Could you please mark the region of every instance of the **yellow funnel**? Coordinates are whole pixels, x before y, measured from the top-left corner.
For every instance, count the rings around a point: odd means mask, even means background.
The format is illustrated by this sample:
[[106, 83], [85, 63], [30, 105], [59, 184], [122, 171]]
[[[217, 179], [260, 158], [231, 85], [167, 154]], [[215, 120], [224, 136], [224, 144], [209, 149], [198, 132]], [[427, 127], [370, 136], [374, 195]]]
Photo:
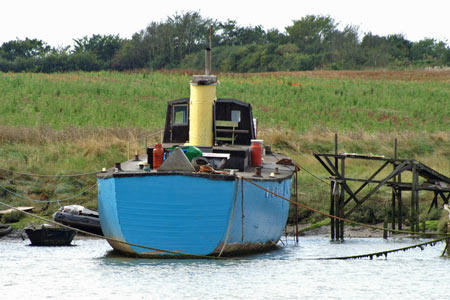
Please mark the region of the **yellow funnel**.
[[206, 75], [194, 75], [191, 83], [190, 94], [189, 141], [189, 145], [198, 146], [213, 146], [214, 141], [213, 126], [213, 106], [216, 99], [216, 92], [217, 80], [216, 76]]

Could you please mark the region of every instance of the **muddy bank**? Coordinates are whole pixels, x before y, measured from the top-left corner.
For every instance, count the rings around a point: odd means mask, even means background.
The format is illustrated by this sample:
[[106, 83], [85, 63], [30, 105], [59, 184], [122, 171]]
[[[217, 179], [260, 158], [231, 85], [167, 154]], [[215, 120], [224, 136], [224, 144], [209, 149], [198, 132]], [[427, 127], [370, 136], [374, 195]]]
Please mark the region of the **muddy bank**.
[[[383, 231], [362, 226], [345, 226], [344, 231], [344, 238], [383, 238]], [[299, 224], [298, 227], [300, 236], [313, 236], [330, 238], [330, 234], [331, 230], [329, 225], [309, 230], [308, 228], [311, 227], [311, 224]], [[295, 225], [287, 225], [285, 234], [286, 233], [289, 235], [295, 235]], [[388, 237], [394, 237], [399, 238], [406, 237], [410, 237], [410, 234], [396, 233], [389, 233]], [[375, 226], [380, 228], [384, 227], [382, 223], [373, 226]], [[402, 230], [408, 231], [410, 229], [405, 226]]]
[[[363, 226], [345, 226], [344, 231], [344, 238], [383, 238], [383, 231], [365, 227]], [[330, 227], [329, 225], [309, 230], [308, 228], [311, 227], [311, 224], [299, 224], [298, 227], [300, 236], [313, 236], [326, 238], [330, 238]], [[23, 229], [16, 229], [7, 235], [0, 237], [0, 242], [4, 240], [19, 239], [27, 239], [27, 236]], [[288, 225], [284, 234], [291, 236], [295, 235], [295, 225]], [[389, 233], [389, 237], [403, 238], [412, 237], [408, 234]], [[80, 239], [97, 238], [91, 236], [85, 235], [77, 232], [75, 239]], [[377, 227], [382, 227], [382, 224], [378, 224]], [[408, 230], [408, 228], [403, 228], [403, 230]]]
[[[19, 239], [25, 240], [28, 239], [27, 234], [26, 234], [24, 229], [14, 229], [8, 234], [0, 237], [0, 242], [8, 240], [12, 240]], [[74, 239], [96, 239], [99, 237], [95, 237], [77, 232], [75, 237]]]

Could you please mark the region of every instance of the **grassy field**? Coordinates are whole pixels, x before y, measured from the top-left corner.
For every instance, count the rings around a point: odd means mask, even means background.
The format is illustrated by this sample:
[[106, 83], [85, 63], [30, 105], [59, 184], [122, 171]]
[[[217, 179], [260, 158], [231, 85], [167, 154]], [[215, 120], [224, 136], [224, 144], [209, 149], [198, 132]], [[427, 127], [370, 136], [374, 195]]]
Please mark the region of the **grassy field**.
[[[417, 77], [391, 78], [395, 72], [375, 73], [379, 76], [360, 76], [360, 72], [347, 72], [340, 76], [326, 76], [339, 73], [319, 72], [282, 73], [247, 75], [221, 75], [218, 97], [232, 97], [250, 102], [263, 126], [290, 129], [296, 132], [306, 132], [314, 128], [324, 128], [334, 131], [348, 131], [361, 130], [365, 132], [419, 131], [433, 132], [449, 130], [450, 122], [450, 73], [442, 72], [441, 77], [432, 76], [435, 72], [430, 72], [429, 79], [417, 70]], [[0, 124], [11, 126], [66, 128], [99, 127], [142, 128], [149, 129], [160, 127], [165, 113], [165, 103], [170, 100], [189, 96], [189, 74], [151, 73], [101, 73], [38, 74], [0, 74]]]
[[[317, 71], [311, 72], [253, 74], [219, 74], [218, 97], [241, 99], [252, 104], [254, 112], [259, 121], [259, 135], [278, 150], [291, 155], [305, 169], [300, 173], [301, 202], [323, 210], [328, 210], [329, 185], [310, 175], [307, 171], [325, 180], [327, 175], [311, 153], [333, 151], [334, 132], [339, 134], [339, 151], [346, 152], [392, 156], [394, 139], [399, 140], [399, 157], [404, 158], [415, 158], [450, 177], [450, 72], [438, 71], [339, 71]], [[152, 72], [132, 73], [101, 72], [97, 73], [68, 73], [62, 74], [0, 73], [0, 169], [42, 174], [68, 174], [95, 171], [126, 158], [127, 143], [154, 132], [163, 126], [167, 101], [189, 96], [189, 81], [193, 72]], [[95, 176], [68, 178], [32, 177], [0, 170], [0, 185], [25, 197], [39, 200], [62, 199], [80, 192], [95, 183]], [[348, 171], [356, 177], [369, 177], [377, 165], [350, 163]], [[390, 190], [386, 189], [376, 194], [376, 201], [367, 204], [365, 209], [381, 214], [380, 208], [390, 196]], [[3, 190], [0, 197], [15, 205], [31, 205], [30, 200], [13, 197]], [[79, 202], [96, 209], [95, 189], [81, 196]], [[58, 206], [58, 202], [47, 207], [45, 203], [33, 203], [44, 215], [51, 214]], [[433, 194], [421, 193], [421, 208], [426, 209]], [[312, 219], [320, 217], [301, 211], [302, 216]], [[357, 217], [363, 221], [366, 211], [362, 211]]]

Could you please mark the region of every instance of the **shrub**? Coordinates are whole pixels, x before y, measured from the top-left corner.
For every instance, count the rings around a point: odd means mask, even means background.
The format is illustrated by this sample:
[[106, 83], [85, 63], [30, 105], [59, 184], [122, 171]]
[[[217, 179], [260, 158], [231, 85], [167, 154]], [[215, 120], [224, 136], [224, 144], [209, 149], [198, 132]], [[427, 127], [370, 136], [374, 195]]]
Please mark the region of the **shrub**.
[[13, 223], [17, 222], [24, 217], [25, 217], [25, 214], [23, 212], [15, 210], [12, 211], [12, 212], [4, 214], [2, 217], [2, 223]]

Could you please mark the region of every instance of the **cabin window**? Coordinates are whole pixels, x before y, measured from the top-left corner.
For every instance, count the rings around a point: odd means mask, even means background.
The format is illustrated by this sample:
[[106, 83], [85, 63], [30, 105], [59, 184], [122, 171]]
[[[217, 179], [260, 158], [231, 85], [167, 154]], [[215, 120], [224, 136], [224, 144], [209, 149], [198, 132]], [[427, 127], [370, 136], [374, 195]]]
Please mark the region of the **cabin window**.
[[238, 122], [242, 121], [241, 120], [241, 111], [239, 110], [232, 110], [231, 113], [231, 121]]
[[173, 108], [173, 124], [176, 125], [187, 125], [188, 123], [188, 105], [183, 105], [185, 104], [181, 105], [174, 105]]

